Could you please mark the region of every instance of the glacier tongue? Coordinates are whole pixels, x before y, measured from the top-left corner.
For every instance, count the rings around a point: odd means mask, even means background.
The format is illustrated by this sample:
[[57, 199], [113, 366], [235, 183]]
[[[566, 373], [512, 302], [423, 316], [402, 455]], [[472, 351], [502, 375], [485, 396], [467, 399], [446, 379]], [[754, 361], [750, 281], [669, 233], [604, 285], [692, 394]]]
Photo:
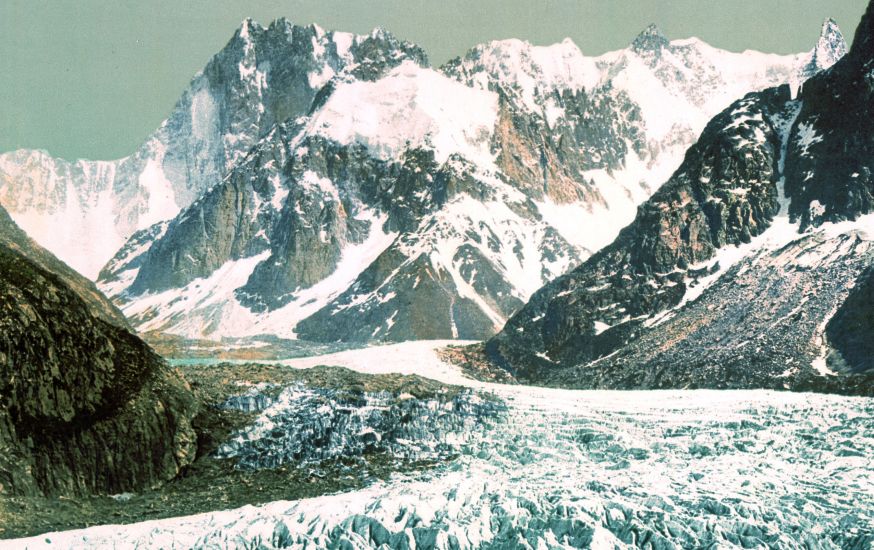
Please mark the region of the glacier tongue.
[[[81, 548], [112, 544], [123, 547], [264, 548], [296, 547], [389, 548], [677, 548], [704, 547], [737, 548], [865, 548], [873, 539], [874, 503], [870, 499], [873, 435], [869, 429], [874, 409], [873, 399], [757, 391], [575, 391], [472, 383], [481, 390], [492, 392], [507, 405], [506, 420], [475, 434], [476, 438], [459, 446], [460, 456], [435, 470], [398, 478], [355, 492], [123, 526], [108, 526], [51, 534], [7, 543], [32, 548], [54, 547]], [[411, 360], [436, 362], [428, 344], [419, 342], [291, 361], [293, 366], [336, 359], [364, 371], [414, 367]], [[379, 357], [389, 357], [388, 364], [372, 364]]]

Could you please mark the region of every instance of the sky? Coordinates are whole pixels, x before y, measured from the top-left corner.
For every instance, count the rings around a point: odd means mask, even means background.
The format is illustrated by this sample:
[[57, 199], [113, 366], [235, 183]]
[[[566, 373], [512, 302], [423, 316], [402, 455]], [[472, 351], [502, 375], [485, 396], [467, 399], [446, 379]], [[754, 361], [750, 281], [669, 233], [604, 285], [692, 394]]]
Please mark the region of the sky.
[[649, 23], [656, 23], [670, 39], [696, 36], [715, 46], [734, 51], [753, 49], [777, 53], [796, 53], [813, 48], [823, 19], [833, 16], [849, 42], [869, 0], [502, 0], [463, 2], [456, 0], [183, 0], [0, 0], [0, 152], [23, 148], [39, 148], [64, 158], [115, 159], [132, 153], [166, 117], [194, 74], [227, 43], [245, 16], [265, 24], [283, 15], [296, 24], [316, 23], [327, 29], [366, 33], [378, 25], [424, 48], [435, 66], [460, 55], [474, 45], [494, 39], [520, 38], [542, 46], [570, 37], [588, 56], [626, 47]]

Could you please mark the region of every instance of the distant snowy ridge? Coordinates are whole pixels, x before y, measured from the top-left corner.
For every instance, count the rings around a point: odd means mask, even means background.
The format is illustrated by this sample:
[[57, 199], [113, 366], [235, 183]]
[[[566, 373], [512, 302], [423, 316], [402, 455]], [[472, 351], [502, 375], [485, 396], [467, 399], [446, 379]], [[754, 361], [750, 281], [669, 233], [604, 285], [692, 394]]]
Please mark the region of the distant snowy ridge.
[[360, 143], [382, 160], [398, 160], [406, 149], [433, 148], [436, 162], [445, 163], [452, 154], [459, 154], [468, 160], [487, 165], [492, 159], [489, 146], [497, 118], [497, 98], [495, 94], [461, 86], [432, 69], [421, 67], [410, 61], [406, 61], [376, 82], [352, 82], [340, 84], [309, 122], [309, 132], [343, 144]]
[[[874, 239], [871, 154], [874, 147], [870, 77], [874, 56], [874, 8], [870, 8], [859, 28], [854, 48], [827, 70], [814, 74], [799, 88], [792, 84], [745, 95], [711, 120], [672, 177], [638, 209], [636, 218], [611, 244], [582, 265], [544, 286], [485, 346], [483, 359], [505, 368], [522, 380], [584, 388], [776, 388], [800, 391], [830, 391], [871, 395], [874, 372], [869, 335]], [[833, 22], [827, 21], [814, 59], [832, 59], [824, 52], [835, 38]]]

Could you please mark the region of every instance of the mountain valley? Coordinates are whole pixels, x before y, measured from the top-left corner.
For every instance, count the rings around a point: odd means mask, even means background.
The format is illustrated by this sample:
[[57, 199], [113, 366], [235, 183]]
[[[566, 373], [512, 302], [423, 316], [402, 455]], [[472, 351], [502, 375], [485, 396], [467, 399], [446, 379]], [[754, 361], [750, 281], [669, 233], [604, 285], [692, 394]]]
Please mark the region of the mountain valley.
[[849, 47], [834, 19], [826, 19], [811, 49], [794, 55], [724, 51], [696, 38], [670, 40], [653, 24], [622, 49], [588, 57], [569, 39], [546, 47], [511, 38], [486, 42], [437, 67], [424, 49], [381, 28], [359, 35], [277, 19], [265, 27], [246, 17], [223, 48], [195, 75], [164, 122], [128, 157], [111, 161], [63, 160], [36, 149], [0, 153], [0, 549], [103, 548], [664, 550], [715, 548], [873, 550], [874, 536], [874, 4], [871, 0]]

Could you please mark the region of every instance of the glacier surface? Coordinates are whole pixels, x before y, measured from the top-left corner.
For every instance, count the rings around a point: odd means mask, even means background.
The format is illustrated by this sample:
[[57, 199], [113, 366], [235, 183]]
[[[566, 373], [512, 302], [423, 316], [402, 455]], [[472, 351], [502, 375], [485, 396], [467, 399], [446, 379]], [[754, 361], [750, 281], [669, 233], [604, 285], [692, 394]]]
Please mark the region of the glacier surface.
[[[500, 419], [454, 443], [458, 457], [432, 470], [404, 476], [354, 492], [122, 526], [104, 526], [0, 543], [1, 548], [146, 548], [626, 548], [870, 548], [874, 537], [874, 470], [874, 399], [764, 391], [576, 391], [475, 383], [439, 361], [434, 351], [443, 342], [416, 342], [285, 361], [291, 369], [316, 363], [345, 365], [365, 372], [436, 372], [435, 377], [465, 384], [500, 398], [507, 406]], [[265, 413], [275, 415], [282, 402], [293, 408], [294, 398], [275, 403]]]

